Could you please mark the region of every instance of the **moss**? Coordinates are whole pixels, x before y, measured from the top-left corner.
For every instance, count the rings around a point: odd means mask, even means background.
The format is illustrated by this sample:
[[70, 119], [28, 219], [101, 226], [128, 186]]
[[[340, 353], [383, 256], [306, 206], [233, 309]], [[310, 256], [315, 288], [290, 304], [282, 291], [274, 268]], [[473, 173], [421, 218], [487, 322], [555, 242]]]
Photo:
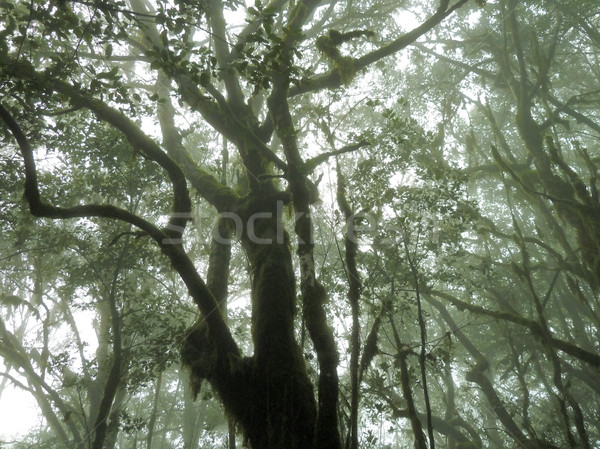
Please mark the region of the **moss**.
[[335, 62], [336, 69], [340, 78], [340, 80], [343, 85], [347, 85], [351, 83], [355, 76], [356, 72], [354, 61], [354, 59], [350, 57], [342, 57]]
[[188, 331], [181, 350], [181, 359], [183, 366], [189, 369], [191, 373], [190, 378], [193, 397], [196, 398], [201, 388], [203, 380], [210, 380], [216, 370], [217, 362], [217, 354], [216, 349], [210, 338], [207, 326], [204, 321], [198, 320]]
[[331, 30], [328, 35], [320, 36], [316, 41], [316, 46], [319, 51], [329, 58], [334, 61], [341, 57], [341, 53], [337, 47], [333, 42], [331, 35]]
[[373, 37], [375, 33], [369, 30], [357, 30], [345, 33], [340, 33], [339, 31], [331, 29], [326, 35], [321, 36], [316, 40], [315, 44], [318, 50], [329, 59], [331, 60], [340, 78], [342, 84], [347, 85], [353, 80], [356, 73], [354, 58], [342, 55], [338, 47], [343, 43], [360, 36]]

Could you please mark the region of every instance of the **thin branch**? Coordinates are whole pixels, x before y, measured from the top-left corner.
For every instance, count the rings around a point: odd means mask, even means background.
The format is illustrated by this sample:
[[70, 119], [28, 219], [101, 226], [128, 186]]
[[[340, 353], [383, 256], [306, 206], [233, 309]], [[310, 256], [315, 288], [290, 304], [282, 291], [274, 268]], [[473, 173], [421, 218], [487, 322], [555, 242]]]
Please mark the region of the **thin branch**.
[[221, 70], [220, 75], [224, 82], [229, 100], [236, 108], [240, 108], [244, 106], [243, 100], [244, 96], [242, 92], [236, 72], [229, 66], [230, 58], [229, 44], [226, 38], [226, 24], [223, 12], [223, 4], [222, 0], [208, 0], [205, 4], [205, 9], [208, 21], [212, 30], [213, 36], [215, 37], [214, 42], [215, 55], [219, 66]]
[[402, 390], [407, 406], [407, 414], [411, 424], [415, 441], [414, 448], [421, 449], [427, 449], [425, 437], [415, 404], [411, 385], [410, 376], [406, 360], [408, 353], [405, 346], [402, 342], [391, 312], [389, 313], [389, 320], [393, 333], [397, 352], [396, 356], [400, 362], [401, 374], [400, 378]]
[[[446, 293], [438, 291], [430, 291], [429, 294], [445, 299], [460, 310], [468, 310], [473, 313], [492, 317], [496, 319], [508, 321], [529, 328], [533, 335], [540, 335], [540, 327], [538, 322], [507, 312], [489, 310], [484, 308], [458, 299]], [[575, 345], [555, 337], [550, 337], [551, 344], [556, 348], [566, 353], [595, 367], [600, 367], [600, 355], [590, 352]]]
[[426, 324], [424, 320], [423, 315], [420, 284], [419, 280], [417, 263], [415, 261], [415, 257], [411, 257], [408, 245], [408, 239], [405, 235], [403, 242], [405, 253], [413, 279], [418, 312], [418, 321], [420, 332], [420, 346], [419, 361], [424, 398], [427, 420], [427, 427], [430, 449], [435, 449], [435, 440], [433, 432], [432, 419], [432, 415], [426, 371], [426, 345], [427, 337]]
[[356, 151], [361, 148], [365, 146], [370, 145], [370, 142], [364, 140], [356, 144], [353, 144], [345, 146], [337, 150], [330, 151], [326, 152], [307, 160], [304, 165], [309, 168], [309, 172], [312, 172], [316, 167], [322, 163], [326, 162], [330, 157], [338, 155]]

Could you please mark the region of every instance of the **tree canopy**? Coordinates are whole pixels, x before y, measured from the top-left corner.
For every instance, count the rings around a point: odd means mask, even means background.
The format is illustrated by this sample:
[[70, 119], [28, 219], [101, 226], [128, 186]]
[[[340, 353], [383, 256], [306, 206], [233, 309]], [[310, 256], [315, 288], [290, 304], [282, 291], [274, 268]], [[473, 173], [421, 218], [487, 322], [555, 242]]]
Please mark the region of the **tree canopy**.
[[593, 0], [436, 0], [363, 0], [37, 1], [0, 1], [0, 193], [0, 396], [10, 386], [36, 399], [40, 420], [17, 438], [0, 427], [0, 445], [14, 448], [41, 447], [106, 449], [223, 447], [357, 449], [370, 447], [588, 449], [600, 446], [600, 202], [598, 181], [600, 161], [600, 12]]

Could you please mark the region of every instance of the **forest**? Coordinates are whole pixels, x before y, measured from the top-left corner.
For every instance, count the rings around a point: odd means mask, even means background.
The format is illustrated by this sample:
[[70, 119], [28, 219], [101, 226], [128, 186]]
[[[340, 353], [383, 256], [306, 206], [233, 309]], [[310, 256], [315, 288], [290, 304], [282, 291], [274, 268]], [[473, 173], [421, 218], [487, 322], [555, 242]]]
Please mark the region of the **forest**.
[[0, 0], [0, 411], [10, 414], [22, 403], [33, 404], [17, 424], [0, 423], [0, 448], [117, 449], [219, 448], [280, 449], [591, 449], [600, 447], [600, 7], [593, 0]]

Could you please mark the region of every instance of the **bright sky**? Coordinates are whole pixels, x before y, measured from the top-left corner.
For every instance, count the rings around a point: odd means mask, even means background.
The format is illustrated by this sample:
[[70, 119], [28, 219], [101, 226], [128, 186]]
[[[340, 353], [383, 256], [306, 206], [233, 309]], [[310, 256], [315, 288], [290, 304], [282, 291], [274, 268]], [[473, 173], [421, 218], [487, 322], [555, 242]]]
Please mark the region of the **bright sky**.
[[[0, 391], [0, 449], [9, 449], [5, 444], [20, 436], [26, 435], [31, 428], [47, 424], [41, 414], [37, 403], [30, 393], [15, 386], [8, 380], [4, 389]], [[90, 360], [93, 356], [92, 352], [98, 345], [97, 338], [94, 332], [92, 322], [94, 315], [91, 311], [77, 311], [73, 316], [78, 325], [81, 337], [86, 344], [86, 356]], [[51, 335], [51, 342], [64, 342], [71, 339], [70, 331], [64, 326], [53, 331]], [[13, 369], [8, 373], [27, 386], [27, 380], [22, 377]], [[6, 367], [0, 357], [0, 372], [6, 372]], [[79, 359], [75, 357], [73, 369], [81, 368], [78, 364]], [[47, 381], [52, 384], [48, 376]], [[0, 378], [1, 383], [4, 378]]]
[[13, 438], [27, 434], [29, 428], [39, 425], [39, 421], [37, 405], [31, 395], [16, 388], [8, 384], [0, 396], [0, 446], [4, 448], [6, 443], [10, 443]]

